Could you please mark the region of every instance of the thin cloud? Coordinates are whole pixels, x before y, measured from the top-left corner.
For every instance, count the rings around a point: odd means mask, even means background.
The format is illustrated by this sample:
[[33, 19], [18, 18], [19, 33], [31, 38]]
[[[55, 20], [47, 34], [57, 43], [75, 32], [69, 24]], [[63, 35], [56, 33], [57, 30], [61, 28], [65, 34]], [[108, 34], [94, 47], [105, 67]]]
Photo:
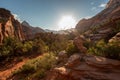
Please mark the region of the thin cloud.
[[22, 22], [22, 20], [21, 20], [19, 15], [13, 13], [12, 16], [13, 14], [14, 18], [20, 22]]
[[96, 7], [92, 7], [92, 9], [90, 10], [94, 11], [98, 8]]
[[89, 3], [92, 5], [94, 5], [94, 2]]
[[107, 4], [105, 3], [103, 3], [98, 6], [101, 8], [105, 8]]

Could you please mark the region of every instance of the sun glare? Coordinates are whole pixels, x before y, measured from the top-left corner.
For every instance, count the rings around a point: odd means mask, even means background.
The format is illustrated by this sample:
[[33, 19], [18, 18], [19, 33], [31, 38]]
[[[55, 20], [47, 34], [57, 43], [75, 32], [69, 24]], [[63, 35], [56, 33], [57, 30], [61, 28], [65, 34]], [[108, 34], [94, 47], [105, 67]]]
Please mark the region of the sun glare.
[[63, 16], [60, 20], [58, 24], [59, 29], [62, 30], [73, 28], [75, 27], [76, 23], [76, 21], [73, 16], [69, 15], [65, 15], [67, 16]]

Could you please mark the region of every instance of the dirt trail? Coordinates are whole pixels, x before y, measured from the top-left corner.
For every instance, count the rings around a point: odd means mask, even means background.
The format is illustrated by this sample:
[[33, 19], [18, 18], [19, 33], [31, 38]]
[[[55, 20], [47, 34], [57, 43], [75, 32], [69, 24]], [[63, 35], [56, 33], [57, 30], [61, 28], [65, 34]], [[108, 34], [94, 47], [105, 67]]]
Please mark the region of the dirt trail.
[[[13, 65], [12, 67], [9, 68], [5, 68], [5, 69], [3, 68], [3, 69], [1, 68], [2, 70], [0, 70], [0, 80], [6, 80], [7, 78], [9, 78], [12, 72], [20, 68], [25, 64], [25, 62], [27, 62], [29, 60], [34, 58], [36, 58], [40, 56], [43, 56], [41, 54], [37, 54], [37, 55], [31, 55], [26, 58], [23, 59], [23, 60], [17, 63], [15, 63], [15, 64], [14, 63], [10, 65]], [[45, 53], [42, 53], [45, 54]], [[14, 64], [14, 65], [13, 64]]]
[[10, 76], [12, 72], [20, 68], [21, 66], [22, 68], [22, 65], [29, 59], [26, 59], [22, 61], [17, 63], [18, 64], [12, 65], [14, 66], [10, 68], [3, 71], [0, 71], [0, 80], [5, 80]]

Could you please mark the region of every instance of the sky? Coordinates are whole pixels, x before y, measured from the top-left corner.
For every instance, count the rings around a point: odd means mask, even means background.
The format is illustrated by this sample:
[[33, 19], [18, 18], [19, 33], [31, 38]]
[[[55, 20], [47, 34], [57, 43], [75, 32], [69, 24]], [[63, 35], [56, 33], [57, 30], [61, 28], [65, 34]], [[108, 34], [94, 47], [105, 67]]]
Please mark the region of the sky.
[[69, 15], [73, 16], [76, 21], [77, 22], [81, 20], [83, 18], [89, 18], [95, 15], [105, 8], [106, 3], [110, 0], [0, 0], [0, 6], [1, 8], [5, 8], [11, 11], [18, 20], [22, 22], [23, 21], [25, 20], [26, 21], [31, 25], [36, 27], [40, 27], [44, 29], [57, 30], [59, 29], [58, 26], [60, 20], [63, 16], [67, 16]]

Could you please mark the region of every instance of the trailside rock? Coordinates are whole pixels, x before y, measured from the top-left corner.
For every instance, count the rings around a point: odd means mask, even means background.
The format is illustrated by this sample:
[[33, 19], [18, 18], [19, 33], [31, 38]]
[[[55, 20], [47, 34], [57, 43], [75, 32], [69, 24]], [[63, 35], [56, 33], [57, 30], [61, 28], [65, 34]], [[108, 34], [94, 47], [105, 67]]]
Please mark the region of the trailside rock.
[[87, 48], [83, 46], [85, 45], [83, 45], [85, 41], [85, 39], [80, 36], [79, 36], [75, 38], [74, 41], [74, 45], [78, 48], [81, 53], [86, 53], [87, 49]]
[[[72, 59], [71, 63], [72, 61], [72, 63], [76, 63], [71, 65], [72, 66], [67, 66], [57, 67], [51, 70], [48, 74], [45, 80], [119, 80], [120, 78], [120, 61], [110, 59], [102, 57], [97, 56], [93, 56], [89, 55], [85, 56], [84, 57], [82, 61], [79, 54], [79, 57]], [[74, 56], [76, 55], [71, 55]], [[69, 63], [69, 60], [68, 61]]]
[[67, 62], [68, 58], [66, 51], [60, 51], [58, 54], [58, 62], [60, 66], [63, 65]]

